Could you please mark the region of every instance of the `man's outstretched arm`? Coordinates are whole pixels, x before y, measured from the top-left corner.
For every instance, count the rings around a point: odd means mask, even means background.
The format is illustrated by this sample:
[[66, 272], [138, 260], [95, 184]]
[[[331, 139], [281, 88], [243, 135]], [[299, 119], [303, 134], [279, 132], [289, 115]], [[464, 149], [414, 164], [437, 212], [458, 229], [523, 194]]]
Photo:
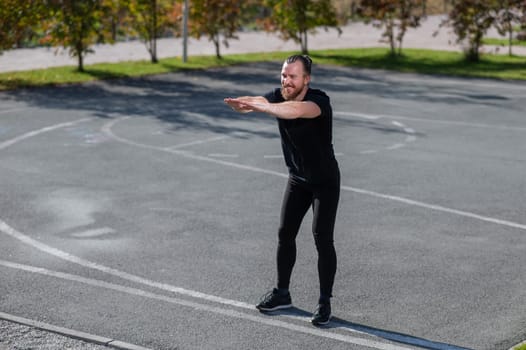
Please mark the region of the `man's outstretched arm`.
[[225, 98], [223, 101], [236, 111], [241, 113], [254, 112], [254, 111], [266, 113], [281, 119], [314, 118], [322, 114], [319, 106], [313, 102], [309, 101], [287, 101], [279, 103], [269, 103], [263, 96], [242, 96], [244, 97], [232, 98]]

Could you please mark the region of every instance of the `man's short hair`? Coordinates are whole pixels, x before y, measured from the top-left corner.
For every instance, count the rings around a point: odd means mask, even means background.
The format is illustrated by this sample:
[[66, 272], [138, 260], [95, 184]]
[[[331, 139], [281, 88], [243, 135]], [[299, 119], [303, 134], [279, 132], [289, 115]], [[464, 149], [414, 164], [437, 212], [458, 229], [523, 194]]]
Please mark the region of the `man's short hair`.
[[300, 61], [302, 62], [304, 69], [304, 70], [307, 75], [311, 75], [311, 73], [312, 59], [307, 55], [292, 55], [287, 58], [286, 63], [288, 64], [293, 63], [299, 60]]

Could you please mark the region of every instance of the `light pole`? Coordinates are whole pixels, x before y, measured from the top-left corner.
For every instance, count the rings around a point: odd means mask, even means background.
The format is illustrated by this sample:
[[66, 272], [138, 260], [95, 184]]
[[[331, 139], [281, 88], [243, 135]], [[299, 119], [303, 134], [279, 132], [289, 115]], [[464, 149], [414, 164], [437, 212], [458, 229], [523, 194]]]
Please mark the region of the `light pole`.
[[188, 5], [189, 0], [184, 0], [183, 19], [183, 62], [186, 63], [187, 61], [188, 41], [188, 21], [189, 7], [189, 3]]

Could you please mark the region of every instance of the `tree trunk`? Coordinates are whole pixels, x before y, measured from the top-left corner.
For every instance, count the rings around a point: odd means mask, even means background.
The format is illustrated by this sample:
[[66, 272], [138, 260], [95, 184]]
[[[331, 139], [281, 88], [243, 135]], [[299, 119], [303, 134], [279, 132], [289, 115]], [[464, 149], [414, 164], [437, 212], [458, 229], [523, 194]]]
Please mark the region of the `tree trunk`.
[[390, 21], [386, 30], [387, 30], [387, 34], [389, 41], [390, 45], [391, 55], [394, 56], [396, 55], [396, 46], [395, 42], [393, 25]]
[[301, 48], [302, 54], [308, 55], [308, 35], [307, 31], [304, 31], [300, 33], [301, 43]]
[[83, 55], [80, 51], [80, 53], [78, 53], [78, 71], [80, 72], [84, 72], [83, 59]]
[[82, 40], [78, 40], [75, 46], [75, 55], [77, 56], [78, 62], [78, 71], [80, 72], [84, 72], [84, 65], [83, 58], [84, 52], [83, 47]]
[[479, 49], [481, 45], [482, 38], [482, 34], [481, 33], [477, 33], [470, 44], [467, 57], [468, 61], [473, 62], [477, 62], [480, 60]]
[[157, 52], [157, 40], [156, 42], [157, 36], [157, 0], [152, 0], [152, 22], [150, 47], [151, 51], [151, 62], [154, 63], [158, 63]]
[[155, 37], [153, 37], [151, 45], [152, 45], [151, 50], [151, 62], [154, 63], [158, 63], [157, 50], [157, 42]]
[[214, 37], [213, 42], [215, 46], [216, 52], [216, 58], [218, 59], [222, 59], [222, 57], [220, 53], [220, 40], [219, 33], [217, 33]]

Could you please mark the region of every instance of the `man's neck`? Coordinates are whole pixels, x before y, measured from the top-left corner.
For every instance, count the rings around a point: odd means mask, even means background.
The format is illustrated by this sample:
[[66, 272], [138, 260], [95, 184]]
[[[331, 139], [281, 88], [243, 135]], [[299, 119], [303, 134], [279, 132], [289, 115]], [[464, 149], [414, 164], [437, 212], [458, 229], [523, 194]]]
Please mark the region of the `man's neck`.
[[304, 98], [309, 88], [309, 86], [305, 86], [301, 93], [295, 98], [294, 97], [293, 101], [303, 101]]

